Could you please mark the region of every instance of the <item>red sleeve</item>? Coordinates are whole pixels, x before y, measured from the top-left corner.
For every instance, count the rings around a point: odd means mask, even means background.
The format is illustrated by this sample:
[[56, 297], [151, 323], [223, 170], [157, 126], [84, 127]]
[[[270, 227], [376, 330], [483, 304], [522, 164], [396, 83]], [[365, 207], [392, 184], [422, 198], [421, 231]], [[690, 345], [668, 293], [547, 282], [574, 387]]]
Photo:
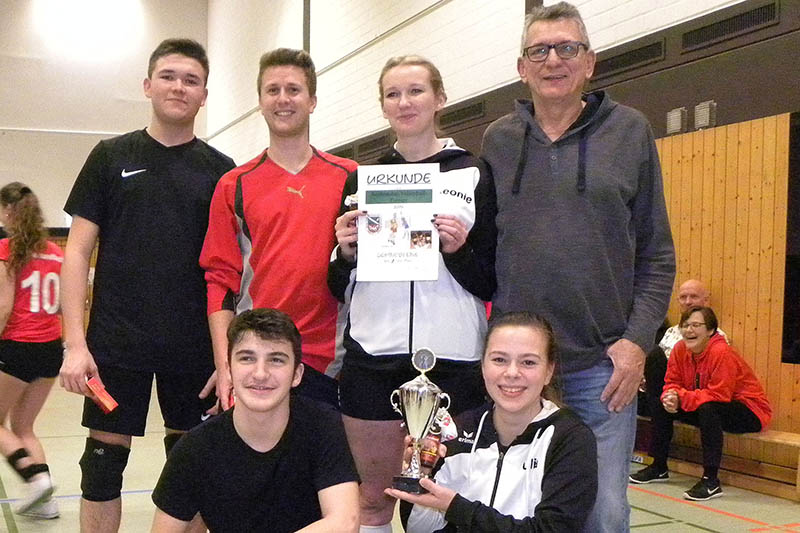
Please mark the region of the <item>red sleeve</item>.
[[226, 298], [229, 294], [239, 294], [243, 267], [242, 254], [238, 244], [239, 227], [234, 210], [234, 200], [237, 175], [231, 172], [221, 178], [214, 192], [210, 206], [209, 223], [199, 262], [204, 271], [207, 285], [208, 315], [223, 309]]
[[10, 247], [8, 239], [0, 239], [0, 260], [4, 261], [8, 261], [10, 256]]
[[677, 342], [671, 351], [671, 355], [668, 360], [667, 368], [664, 380], [664, 385], [662, 395], [663, 399], [663, 392], [670, 390], [676, 390], [679, 394], [686, 389], [681, 375], [681, 370], [682, 364], [687, 356], [687, 351], [682, 340]]
[[680, 402], [680, 408], [685, 411], [694, 411], [701, 405], [708, 402], [732, 402], [738, 371], [736, 357], [729, 357], [727, 353], [729, 348], [725, 342], [713, 345], [706, 355], [709, 359], [704, 366], [703, 371], [708, 373], [708, 380], [704, 387], [693, 390], [678, 391]]

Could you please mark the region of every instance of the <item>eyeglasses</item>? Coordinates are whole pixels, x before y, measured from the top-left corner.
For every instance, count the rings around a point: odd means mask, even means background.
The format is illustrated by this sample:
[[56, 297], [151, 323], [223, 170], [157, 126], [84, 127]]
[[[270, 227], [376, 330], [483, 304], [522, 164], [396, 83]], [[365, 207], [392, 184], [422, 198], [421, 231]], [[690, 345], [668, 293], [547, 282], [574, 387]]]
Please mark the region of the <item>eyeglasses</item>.
[[693, 322], [691, 323], [685, 323], [681, 325], [681, 329], [690, 329], [696, 330], [702, 327], [704, 327], [707, 325], [704, 323], [697, 322]]
[[546, 60], [549, 55], [550, 49], [554, 49], [558, 57], [565, 59], [570, 59], [577, 56], [581, 47], [583, 47], [587, 50], [589, 49], [588, 45], [584, 43], [576, 41], [564, 41], [564, 42], [553, 44], [537, 44], [523, 49], [523, 54], [530, 62], [542, 62]]

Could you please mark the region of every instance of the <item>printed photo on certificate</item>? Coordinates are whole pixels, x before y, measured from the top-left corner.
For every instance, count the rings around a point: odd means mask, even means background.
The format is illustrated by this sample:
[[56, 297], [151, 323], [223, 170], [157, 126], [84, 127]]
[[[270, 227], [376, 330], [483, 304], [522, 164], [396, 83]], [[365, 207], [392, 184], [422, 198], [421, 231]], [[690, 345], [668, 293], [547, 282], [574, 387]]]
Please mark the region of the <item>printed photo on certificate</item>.
[[439, 256], [439, 235], [432, 223], [435, 207], [434, 185], [439, 179], [439, 163], [421, 164], [377, 165], [362, 165], [358, 167], [358, 208], [366, 211], [368, 215], [359, 217], [358, 228], [358, 258], [357, 281], [403, 281], [436, 280], [438, 276]]

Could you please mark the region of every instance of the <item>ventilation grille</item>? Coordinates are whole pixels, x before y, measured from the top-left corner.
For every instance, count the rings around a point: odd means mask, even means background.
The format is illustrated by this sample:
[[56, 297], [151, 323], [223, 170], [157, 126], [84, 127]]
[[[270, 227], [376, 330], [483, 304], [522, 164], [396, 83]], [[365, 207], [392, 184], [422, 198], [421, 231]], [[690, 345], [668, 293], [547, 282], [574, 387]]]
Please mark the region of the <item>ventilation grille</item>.
[[480, 102], [458, 109], [453, 110], [443, 114], [440, 118], [439, 125], [443, 128], [447, 128], [466, 122], [481, 118], [485, 116], [485, 105], [484, 101], [480, 101]]
[[682, 51], [687, 52], [708, 46], [779, 23], [777, 1], [768, 4], [697, 29], [682, 34]]
[[390, 144], [388, 135], [384, 135], [362, 143], [357, 146], [357, 151], [360, 159], [378, 152], [381, 152], [389, 148]]
[[350, 146], [331, 152], [331, 154], [342, 158], [351, 159], [355, 159], [355, 151], [353, 146]]
[[594, 73], [596, 79], [609, 76], [648, 64], [663, 60], [665, 56], [664, 51], [665, 45], [663, 39], [658, 41], [612, 57], [597, 62]]

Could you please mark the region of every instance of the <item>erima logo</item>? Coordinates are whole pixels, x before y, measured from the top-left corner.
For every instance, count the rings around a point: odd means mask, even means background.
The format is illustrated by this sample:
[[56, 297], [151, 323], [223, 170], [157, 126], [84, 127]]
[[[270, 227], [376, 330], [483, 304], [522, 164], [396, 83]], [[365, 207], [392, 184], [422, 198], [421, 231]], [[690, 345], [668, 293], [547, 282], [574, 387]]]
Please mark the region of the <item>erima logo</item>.
[[289, 186], [287, 186], [287, 192], [293, 193], [296, 194], [302, 198], [304, 198], [303, 193], [303, 191], [305, 187], [305, 185], [303, 185], [299, 190], [293, 188]]
[[146, 171], [146, 169], [142, 169], [131, 171], [126, 171], [124, 168], [121, 172], [121, 176], [122, 178], [126, 178], [133, 175], [141, 173]]
[[95, 448], [93, 451], [93, 453], [100, 456], [104, 455], [105, 451], [105, 449], [103, 448]]
[[458, 438], [457, 441], [460, 442], [470, 444], [474, 443], [474, 438], [473, 440], [474, 432], [471, 432], [463, 431], [463, 436]]
[[525, 462], [522, 466], [523, 470], [528, 470], [528, 469], [532, 470], [538, 467], [538, 459], [536, 458], [531, 458], [529, 462]]

